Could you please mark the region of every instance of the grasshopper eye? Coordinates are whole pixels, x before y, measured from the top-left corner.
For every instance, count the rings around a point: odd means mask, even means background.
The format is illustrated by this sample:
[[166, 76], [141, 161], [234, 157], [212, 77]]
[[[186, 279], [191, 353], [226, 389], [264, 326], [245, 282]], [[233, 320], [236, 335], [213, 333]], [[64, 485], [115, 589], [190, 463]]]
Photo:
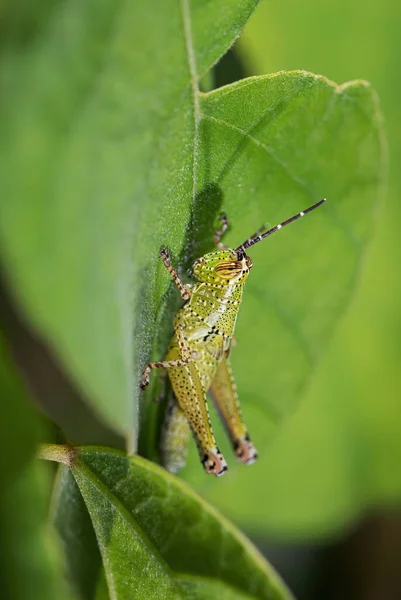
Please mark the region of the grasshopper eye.
[[235, 277], [242, 272], [242, 262], [238, 261], [223, 261], [216, 265], [215, 270], [219, 277], [226, 279], [230, 279]]

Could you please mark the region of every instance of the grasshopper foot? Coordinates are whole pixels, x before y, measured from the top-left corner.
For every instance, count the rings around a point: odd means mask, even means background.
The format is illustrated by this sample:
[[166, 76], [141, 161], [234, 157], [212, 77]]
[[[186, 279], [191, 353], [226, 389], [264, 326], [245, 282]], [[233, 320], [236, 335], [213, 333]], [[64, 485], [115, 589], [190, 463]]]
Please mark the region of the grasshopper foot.
[[142, 374], [142, 379], [139, 384], [139, 388], [143, 391], [148, 386], [150, 379], [149, 373], [151, 372], [149, 371], [148, 367], [147, 367]]
[[234, 450], [236, 454], [237, 459], [247, 465], [253, 464], [258, 457], [258, 454], [256, 449], [250, 440], [249, 436], [245, 435], [244, 437], [239, 439], [235, 441], [234, 446]]
[[165, 264], [169, 266], [170, 266], [170, 255], [167, 249], [163, 247], [163, 248], [160, 249], [160, 256]]
[[227, 464], [221, 452], [217, 448], [213, 448], [213, 450], [205, 454], [202, 460], [202, 463], [206, 472], [214, 475], [218, 477], [223, 475], [228, 469]]

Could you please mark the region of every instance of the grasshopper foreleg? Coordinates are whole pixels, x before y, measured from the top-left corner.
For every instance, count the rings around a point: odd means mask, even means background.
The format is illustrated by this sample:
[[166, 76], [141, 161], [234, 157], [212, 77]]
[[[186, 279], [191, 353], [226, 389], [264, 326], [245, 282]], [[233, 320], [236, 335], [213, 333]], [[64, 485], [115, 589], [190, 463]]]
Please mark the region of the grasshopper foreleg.
[[220, 217], [221, 224], [222, 223], [220, 228], [214, 232], [214, 244], [218, 249], [223, 250], [227, 250], [228, 248], [225, 244], [221, 242], [221, 239], [225, 233], [228, 227], [228, 220], [225, 214], [222, 214]]
[[140, 383], [140, 389], [143, 390], [146, 388], [149, 383], [150, 379], [150, 373], [152, 369], [159, 368], [163, 368], [167, 369], [171, 367], [180, 367], [185, 365], [189, 363], [190, 357], [185, 359], [179, 359], [171, 361], [158, 361], [149, 363], [145, 368], [142, 374], [142, 380]]
[[197, 353], [191, 350], [189, 346], [184, 332], [185, 330], [185, 321], [182, 313], [180, 310], [176, 316], [174, 322], [174, 327], [179, 349], [179, 357], [173, 360], [158, 361], [149, 363], [145, 368], [142, 374], [143, 379], [140, 384], [140, 387], [143, 391], [149, 383], [151, 370], [157, 368], [163, 368], [168, 369], [171, 367], [181, 367], [198, 357]]
[[[157, 361], [149, 363], [145, 368], [142, 374], [142, 380], [140, 384], [140, 389], [144, 390], [149, 383], [151, 370], [157, 368], [166, 368], [183, 366], [193, 359], [192, 354], [187, 344], [184, 333], [185, 324], [182, 321], [180, 313], [177, 314], [174, 325], [181, 356], [179, 359], [172, 361]], [[165, 267], [172, 277], [180, 293], [181, 297], [185, 300], [189, 300], [191, 293], [191, 287], [184, 284], [176, 271], [171, 265], [170, 256], [166, 248], [162, 248], [159, 252]]]
[[183, 283], [176, 270], [172, 267], [171, 262], [170, 256], [168, 251], [165, 247], [160, 250], [160, 255], [162, 259], [164, 265], [166, 269], [170, 274], [174, 281], [178, 289], [183, 300], [189, 300], [191, 296], [191, 287]]

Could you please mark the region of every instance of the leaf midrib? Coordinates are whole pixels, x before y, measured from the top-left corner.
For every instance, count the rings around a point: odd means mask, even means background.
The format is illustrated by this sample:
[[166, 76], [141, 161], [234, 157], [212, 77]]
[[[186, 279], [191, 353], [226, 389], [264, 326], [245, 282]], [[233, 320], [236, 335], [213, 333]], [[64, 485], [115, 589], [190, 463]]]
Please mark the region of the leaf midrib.
[[199, 135], [199, 124], [201, 119], [200, 108], [200, 101], [197, 68], [193, 41], [189, 0], [181, 0], [180, 4], [183, 23], [184, 37], [191, 83], [192, 90], [194, 117], [194, 131], [193, 154], [193, 178], [192, 201], [194, 203], [196, 198], [197, 186], [197, 167], [198, 157]]

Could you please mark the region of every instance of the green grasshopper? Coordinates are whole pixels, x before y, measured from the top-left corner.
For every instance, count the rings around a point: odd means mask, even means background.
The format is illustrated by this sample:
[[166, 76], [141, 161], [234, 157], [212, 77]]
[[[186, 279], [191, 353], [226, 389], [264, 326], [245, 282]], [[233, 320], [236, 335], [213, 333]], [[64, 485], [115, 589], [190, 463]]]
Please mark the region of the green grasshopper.
[[251, 441], [242, 417], [236, 388], [229, 359], [237, 316], [242, 300], [244, 286], [253, 263], [245, 251], [250, 247], [323, 204], [324, 199], [267, 231], [259, 230], [234, 250], [226, 246], [220, 241], [228, 226], [226, 216], [221, 217], [222, 227], [214, 233], [214, 243], [217, 249], [196, 260], [193, 266], [193, 276], [198, 281], [194, 284], [184, 284], [171, 264], [168, 250], [162, 247], [160, 254], [165, 267], [172, 277], [185, 303], [174, 318], [174, 332], [164, 361], [150, 362], [144, 370], [140, 387], [143, 391], [148, 384], [151, 370], [155, 368], [167, 369], [173, 392], [168, 405], [168, 424], [162, 437], [162, 449], [165, 467], [174, 473], [185, 464], [186, 443], [191, 429], [195, 437], [203, 466], [206, 472], [218, 476], [227, 471], [227, 464], [215, 441], [210, 422], [206, 394], [210, 391], [230, 437], [237, 459], [246, 464], [251, 464], [257, 459], [257, 452]]

